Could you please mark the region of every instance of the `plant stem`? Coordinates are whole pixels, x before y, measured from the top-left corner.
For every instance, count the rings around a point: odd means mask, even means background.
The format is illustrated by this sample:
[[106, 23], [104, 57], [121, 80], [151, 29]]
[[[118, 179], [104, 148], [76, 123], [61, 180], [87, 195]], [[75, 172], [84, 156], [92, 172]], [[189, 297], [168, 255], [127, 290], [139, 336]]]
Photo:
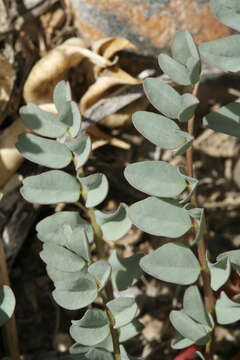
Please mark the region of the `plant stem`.
[[[207, 311], [210, 313], [214, 312], [215, 305], [214, 300], [214, 295], [210, 285], [210, 271], [208, 267], [206, 256], [206, 244], [203, 236], [197, 245], [198, 249], [198, 255], [201, 266], [201, 272], [203, 283], [204, 295], [204, 299]], [[186, 156], [187, 172], [190, 177], [194, 177], [193, 164], [193, 148], [191, 147], [186, 151]], [[194, 129], [195, 115], [188, 121], [188, 132], [192, 137], [194, 134]], [[213, 360], [212, 347], [213, 342], [211, 338], [209, 345], [208, 343], [206, 347], [206, 352], [209, 360]], [[197, 195], [195, 191], [193, 196], [191, 200], [194, 206], [198, 207]], [[197, 95], [199, 86], [199, 82], [194, 86], [192, 94], [195, 96]], [[194, 231], [197, 232], [197, 228], [194, 228]]]
[[[121, 360], [119, 340], [119, 333], [117, 329], [114, 329], [114, 320], [111, 313], [106, 306], [107, 302], [108, 302], [114, 299], [113, 290], [111, 280], [109, 280], [104, 289], [101, 295], [109, 321], [110, 326], [110, 330], [112, 338], [113, 346], [114, 360]], [[97, 223], [93, 208], [88, 208], [90, 209], [86, 209], [86, 212], [91, 224], [94, 231], [94, 240], [99, 259], [106, 259], [106, 254], [104, 248], [105, 243], [103, 239], [102, 232], [100, 227]], [[82, 196], [85, 202], [86, 200], [86, 194], [82, 188]]]

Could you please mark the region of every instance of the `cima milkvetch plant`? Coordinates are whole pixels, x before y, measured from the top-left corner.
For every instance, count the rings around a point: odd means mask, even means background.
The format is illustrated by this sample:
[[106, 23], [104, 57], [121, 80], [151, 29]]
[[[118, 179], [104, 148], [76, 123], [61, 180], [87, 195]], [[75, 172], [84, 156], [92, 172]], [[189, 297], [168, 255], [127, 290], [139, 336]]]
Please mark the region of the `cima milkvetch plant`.
[[[125, 177], [132, 186], [148, 195], [146, 199], [137, 202], [129, 207], [129, 217], [135, 225], [147, 233], [172, 239], [176, 239], [192, 229], [196, 236], [189, 246], [176, 242], [169, 242], [151, 253], [141, 258], [140, 265], [144, 272], [160, 280], [189, 287], [185, 290], [182, 310], [171, 311], [170, 320], [176, 331], [171, 344], [173, 349], [183, 349], [194, 344], [202, 351], [195, 354], [202, 359], [213, 359], [214, 352], [213, 343], [215, 324], [229, 324], [240, 320], [240, 303], [233, 301], [223, 290], [217, 299], [216, 291], [225, 285], [230, 286], [228, 281], [232, 270], [240, 276], [240, 250], [229, 251], [218, 255], [216, 262], [210, 263], [211, 255], [207, 252], [204, 236], [206, 229], [204, 209], [198, 207], [196, 192], [198, 180], [194, 178], [192, 152], [195, 112], [199, 102], [197, 95], [201, 72], [201, 58], [223, 70], [236, 73], [240, 71], [240, 35], [235, 35], [196, 46], [190, 33], [184, 30], [178, 32], [173, 39], [171, 49], [172, 57], [162, 53], [158, 58], [159, 66], [174, 82], [183, 86], [192, 86], [192, 93], [185, 92], [181, 95], [171, 86], [155, 78], [149, 78], [144, 81], [144, 91], [149, 101], [162, 115], [144, 111], [136, 112], [133, 117], [133, 122], [136, 128], [143, 136], [154, 144], [164, 149], [174, 150], [175, 155], [186, 153], [186, 169], [176, 168], [165, 161], [144, 161], [128, 165], [125, 171]], [[217, 131], [240, 137], [240, 103], [231, 103], [207, 115], [203, 121], [205, 126]], [[236, 30], [240, 30], [240, 2], [233, 0], [210, 0], [211, 8], [220, 21]], [[201, 275], [203, 283], [204, 302], [196, 283]], [[193, 253], [197, 246], [198, 257]], [[182, 194], [185, 189], [187, 193], [184, 199]]]
[[[121, 296], [121, 291], [125, 290], [135, 282], [140, 277], [142, 272], [139, 266], [140, 254], [125, 258], [119, 257], [115, 250], [111, 250], [110, 257], [105, 250], [107, 242], [117, 240], [127, 233], [131, 226], [127, 213], [127, 207], [123, 202], [115, 212], [106, 214], [94, 208], [104, 200], [108, 192], [108, 182], [106, 176], [101, 173], [85, 175], [83, 169], [91, 151], [91, 141], [89, 137], [81, 134], [81, 118], [77, 104], [71, 100], [71, 93], [68, 82], [62, 81], [54, 89], [54, 101], [57, 111], [57, 115], [42, 110], [37, 106], [30, 103], [20, 109], [20, 114], [25, 124], [36, 134], [30, 133], [20, 135], [19, 140], [16, 146], [23, 156], [33, 162], [53, 169], [35, 176], [25, 177], [21, 191], [23, 197], [30, 202], [42, 204], [72, 203], [76, 205], [76, 211], [62, 211], [49, 216], [38, 223], [36, 228], [39, 238], [43, 243], [43, 249], [40, 254], [41, 258], [47, 264], [47, 271], [54, 284], [55, 288], [52, 294], [57, 304], [66, 309], [73, 310], [85, 308], [92, 304], [81, 319], [73, 321], [69, 332], [76, 342], [71, 349], [71, 353], [79, 359], [100, 360], [127, 360], [133, 358], [128, 356], [122, 344], [141, 330], [142, 326], [136, 319], [138, 309], [134, 297]], [[74, 176], [60, 169], [64, 168], [73, 161], [76, 173]], [[93, 262], [91, 247], [94, 242], [98, 260]], [[94, 302], [99, 295], [102, 299], [102, 307], [94, 306]], [[118, 297], [113, 297], [116, 292]]]

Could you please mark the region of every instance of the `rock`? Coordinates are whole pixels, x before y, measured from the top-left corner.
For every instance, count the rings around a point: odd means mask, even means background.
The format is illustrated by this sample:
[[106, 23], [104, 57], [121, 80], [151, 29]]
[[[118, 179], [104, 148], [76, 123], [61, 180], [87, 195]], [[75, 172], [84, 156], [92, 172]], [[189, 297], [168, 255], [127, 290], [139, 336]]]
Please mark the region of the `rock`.
[[75, 14], [76, 22], [82, 36], [91, 40], [98, 40], [107, 36], [116, 36], [125, 37], [135, 44], [141, 54], [151, 55], [160, 53], [160, 49], [168, 47], [176, 31], [183, 29], [190, 31], [193, 35], [197, 43], [205, 42], [221, 38], [230, 34], [229, 29], [218, 21], [210, 10], [209, 0], [154, 0], [150, 1], [140, 0], [70, 0]]

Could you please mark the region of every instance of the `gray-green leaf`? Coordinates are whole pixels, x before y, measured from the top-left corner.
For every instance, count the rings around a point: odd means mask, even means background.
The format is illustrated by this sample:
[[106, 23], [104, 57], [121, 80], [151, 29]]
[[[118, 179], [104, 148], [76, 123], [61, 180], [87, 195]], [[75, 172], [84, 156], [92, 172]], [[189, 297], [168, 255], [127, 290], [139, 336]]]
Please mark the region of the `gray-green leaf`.
[[235, 302], [234, 302], [228, 298], [224, 291], [222, 291], [219, 298], [217, 300], [215, 309], [216, 313], [217, 320], [219, 324], [224, 325], [234, 323], [240, 320], [240, 304]]
[[89, 266], [88, 270], [91, 275], [96, 279], [99, 290], [100, 291], [104, 288], [109, 279], [111, 275], [111, 270], [112, 272], [111, 266], [106, 261], [100, 260], [96, 262], [95, 262]]
[[138, 308], [134, 298], [130, 297], [119, 297], [119, 298], [109, 301], [106, 305], [110, 311], [113, 316], [115, 322], [114, 324], [114, 328], [119, 328], [127, 325], [128, 324], [135, 318]]
[[79, 199], [80, 193], [80, 185], [74, 177], [62, 171], [58, 170], [51, 170], [53, 171], [48, 171], [39, 175], [33, 176], [28, 177], [23, 180], [23, 187], [21, 188], [21, 192], [23, 196], [26, 200], [34, 203], [45, 204], [50, 204], [62, 202], [66, 202], [68, 203], [75, 202]]
[[73, 153], [76, 161], [75, 164], [76, 169], [78, 169], [82, 167], [88, 159], [91, 152], [91, 140], [89, 136], [84, 136], [78, 139], [66, 142], [65, 144]]
[[211, 279], [211, 288], [215, 291], [216, 291], [225, 284], [228, 280], [230, 275], [231, 269], [231, 265], [229, 257], [224, 257], [220, 259], [215, 263], [210, 263], [208, 260], [208, 266], [210, 271]]
[[193, 253], [189, 248], [181, 244], [169, 243], [160, 247], [153, 252], [143, 257], [140, 261], [140, 266], [145, 272], [158, 279], [172, 283], [183, 285], [188, 285], [194, 283], [198, 279], [200, 272], [200, 265], [197, 259]]
[[240, 31], [240, 4], [238, 0], [210, 0], [210, 5], [213, 12], [218, 19], [224, 24], [236, 30]]
[[189, 72], [186, 66], [178, 62], [169, 56], [165, 54], [160, 54], [158, 58], [158, 62], [160, 67], [164, 73], [165, 73], [175, 82], [182, 85], [190, 85], [191, 83]]
[[85, 204], [87, 208], [95, 207], [96, 206], [100, 204], [106, 197], [108, 193], [109, 187], [108, 181], [106, 176], [104, 174], [100, 173], [95, 173], [97, 174], [93, 174], [86, 177], [79, 177], [79, 180], [83, 186], [83, 187], [87, 193], [87, 199]]
[[16, 302], [14, 294], [10, 287], [6, 285], [1, 285], [0, 288], [0, 326], [1, 326], [8, 321], [11, 317], [14, 311]]
[[35, 163], [52, 168], [58, 169], [66, 167], [70, 163], [72, 159], [72, 154], [68, 148], [64, 145], [54, 140], [45, 139], [34, 135], [25, 133], [20, 135], [16, 146], [20, 153], [27, 159]]
[[56, 108], [59, 114], [60, 113], [61, 113], [63, 109], [66, 102], [71, 101], [71, 91], [70, 87], [69, 82], [62, 80], [56, 86], [54, 90], [53, 97]]
[[162, 197], [174, 197], [178, 195], [185, 189], [186, 185], [184, 178], [180, 175], [175, 167], [166, 162], [162, 161], [145, 161], [141, 162], [135, 163], [126, 167], [124, 173], [125, 177], [130, 184], [137, 189], [147, 194]]
[[180, 237], [190, 229], [192, 225], [191, 220], [187, 212], [184, 208], [180, 207], [179, 203], [173, 199], [162, 199], [154, 197], [149, 197], [130, 206], [129, 210], [129, 214], [130, 218], [135, 225], [145, 232], [153, 235], [174, 238]]

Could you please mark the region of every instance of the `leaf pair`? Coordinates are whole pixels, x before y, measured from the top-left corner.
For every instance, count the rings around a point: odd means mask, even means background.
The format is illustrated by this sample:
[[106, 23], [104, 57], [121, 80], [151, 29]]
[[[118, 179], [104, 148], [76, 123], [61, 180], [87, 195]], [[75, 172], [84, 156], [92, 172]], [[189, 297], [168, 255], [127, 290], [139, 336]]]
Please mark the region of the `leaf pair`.
[[175, 349], [179, 349], [187, 347], [193, 345], [191, 344], [203, 345], [207, 344], [210, 338], [209, 333], [214, 325], [212, 318], [207, 313], [197, 286], [190, 286], [185, 292], [183, 302], [183, 310], [177, 311], [172, 311], [170, 314], [170, 321], [177, 331], [175, 337], [172, 342], [172, 347]]

